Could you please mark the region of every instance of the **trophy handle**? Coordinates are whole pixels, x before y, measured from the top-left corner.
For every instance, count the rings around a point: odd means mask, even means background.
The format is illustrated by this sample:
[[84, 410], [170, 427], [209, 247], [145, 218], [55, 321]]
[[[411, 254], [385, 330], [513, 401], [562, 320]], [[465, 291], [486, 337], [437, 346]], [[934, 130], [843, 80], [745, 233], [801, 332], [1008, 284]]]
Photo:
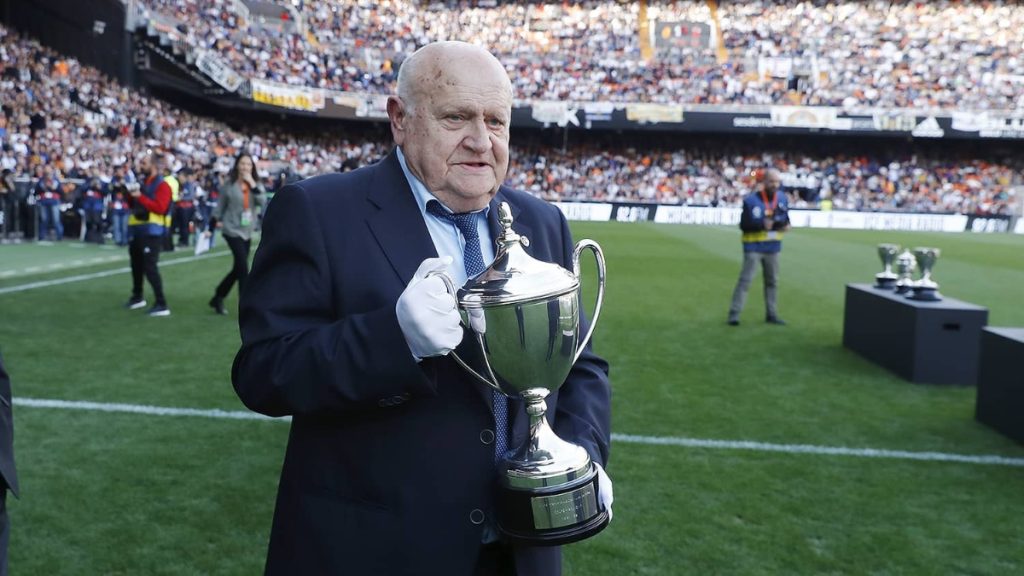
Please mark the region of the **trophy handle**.
[[[491, 387], [500, 391], [500, 387], [495, 380], [493, 382], [481, 375], [458, 356], [459, 355], [453, 350], [449, 353], [459, 365], [473, 376], [483, 383]], [[456, 307], [458, 307], [457, 294], [457, 290], [450, 276], [443, 271], [439, 270], [433, 270], [427, 273], [426, 277], [435, 276], [439, 276], [446, 286], [447, 290], [452, 296], [456, 298]], [[474, 332], [465, 322], [460, 314], [460, 324], [465, 331]]]
[[602, 249], [595, 241], [588, 239], [582, 239], [576, 245], [572, 256], [573, 273], [579, 281], [580, 277], [580, 256], [583, 250], [588, 248], [593, 251], [597, 263], [598, 283], [598, 290], [594, 313], [588, 330], [577, 350], [573, 362], [574, 363], [579, 359], [590, 340], [597, 323], [603, 304], [606, 279], [606, 267]]

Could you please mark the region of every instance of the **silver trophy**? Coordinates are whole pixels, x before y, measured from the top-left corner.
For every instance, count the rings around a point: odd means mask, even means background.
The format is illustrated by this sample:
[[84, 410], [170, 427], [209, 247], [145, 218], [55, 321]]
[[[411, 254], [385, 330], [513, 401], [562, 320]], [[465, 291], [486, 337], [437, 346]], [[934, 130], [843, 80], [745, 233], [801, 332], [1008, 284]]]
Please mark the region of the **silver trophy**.
[[[607, 525], [609, 517], [600, 500], [597, 468], [584, 448], [558, 438], [547, 423], [545, 398], [561, 386], [592, 335], [602, 307], [605, 288], [605, 262], [600, 245], [590, 240], [579, 240], [572, 255], [573, 273], [555, 264], [536, 260], [522, 249], [530, 242], [512, 230], [512, 215], [507, 203], [501, 203], [498, 216], [503, 230], [496, 241], [497, 251], [493, 264], [456, 291], [452, 281], [443, 273], [438, 273], [457, 299], [470, 347], [452, 355], [457, 362], [478, 380], [511, 398], [524, 400], [529, 421], [529, 436], [524, 444], [511, 447], [509, 454], [499, 462], [499, 493], [497, 501], [497, 524], [506, 540], [535, 545], [559, 545], [593, 536]], [[580, 255], [584, 249], [592, 250], [597, 261], [597, 299], [592, 321], [586, 335], [580, 339]]]
[[942, 299], [941, 295], [938, 291], [939, 285], [931, 279], [931, 272], [941, 252], [938, 248], [922, 247], [913, 249], [913, 254], [921, 271], [921, 278], [912, 284], [912, 293], [909, 297], [915, 300], [928, 301], [938, 301]]
[[914, 256], [908, 249], [904, 249], [896, 258], [896, 266], [898, 278], [895, 284], [895, 291], [899, 294], [905, 294], [910, 291], [914, 282], [912, 277], [916, 267], [916, 260]]
[[892, 271], [893, 264], [900, 249], [899, 245], [886, 243], [877, 245], [878, 253], [882, 261], [884, 269], [883, 271], [875, 275], [876, 282], [874, 287], [882, 289], [894, 289], [899, 276]]

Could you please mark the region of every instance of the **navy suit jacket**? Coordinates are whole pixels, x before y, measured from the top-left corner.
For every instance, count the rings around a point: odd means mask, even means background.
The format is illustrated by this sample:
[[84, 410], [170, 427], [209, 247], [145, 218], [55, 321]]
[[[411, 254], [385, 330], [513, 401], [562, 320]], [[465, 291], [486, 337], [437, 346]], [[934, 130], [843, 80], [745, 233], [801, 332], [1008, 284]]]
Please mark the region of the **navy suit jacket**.
[[18, 483], [14, 457], [13, 434], [12, 391], [9, 377], [4, 367], [2, 357], [0, 357], [0, 477], [6, 486], [0, 486], [0, 490], [9, 488], [16, 496], [18, 492]]
[[[475, 381], [447, 356], [415, 362], [397, 320], [395, 304], [422, 260], [438, 255], [394, 152], [381, 162], [352, 172], [319, 176], [283, 188], [268, 205], [260, 244], [240, 304], [241, 347], [234, 362], [232, 378], [238, 396], [251, 409], [271, 416], [294, 416], [278, 492], [266, 568], [267, 574], [472, 574], [482, 539], [479, 511], [491, 516], [496, 483], [493, 447], [486, 431], [493, 428], [489, 388]], [[575, 365], [563, 386], [547, 400], [549, 420], [559, 437], [583, 446], [597, 463], [607, 463], [610, 439], [610, 391], [607, 363], [587, 349]], [[497, 237], [497, 202], [510, 203], [516, 232], [529, 237], [531, 256], [571, 268], [572, 238], [560, 210], [527, 194], [502, 187], [491, 202], [491, 232]], [[515, 548], [518, 573], [533, 575], [560, 574], [560, 548]], [[521, 402], [512, 402], [512, 446], [526, 439], [527, 419]]]

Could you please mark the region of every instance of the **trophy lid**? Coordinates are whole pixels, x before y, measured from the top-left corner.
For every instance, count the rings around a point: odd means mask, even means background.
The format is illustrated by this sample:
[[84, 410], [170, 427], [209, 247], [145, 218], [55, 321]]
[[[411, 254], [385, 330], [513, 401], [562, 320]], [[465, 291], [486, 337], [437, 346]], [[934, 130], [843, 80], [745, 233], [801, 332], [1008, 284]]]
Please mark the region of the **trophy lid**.
[[550, 299], [578, 289], [579, 281], [575, 275], [559, 265], [538, 260], [527, 254], [523, 248], [529, 245], [529, 240], [512, 230], [513, 219], [509, 205], [503, 201], [499, 207], [499, 221], [503, 230], [496, 240], [497, 252], [493, 263], [481, 273], [470, 279], [458, 293], [458, 300], [463, 307], [479, 307]]

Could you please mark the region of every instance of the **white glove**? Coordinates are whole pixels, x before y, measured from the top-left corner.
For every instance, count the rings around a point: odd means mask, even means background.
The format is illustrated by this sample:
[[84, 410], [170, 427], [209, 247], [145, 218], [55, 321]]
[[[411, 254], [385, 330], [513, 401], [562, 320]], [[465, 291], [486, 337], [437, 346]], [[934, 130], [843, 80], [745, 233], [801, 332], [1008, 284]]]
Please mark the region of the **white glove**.
[[609, 518], [609, 524], [612, 519], [613, 514], [612, 510], [613, 496], [613, 489], [611, 481], [601, 465], [595, 462], [597, 468], [599, 479], [599, 490], [602, 503], [607, 511]]
[[461, 343], [463, 334], [455, 296], [449, 293], [443, 280], [437, 276], [426, 277], [429, 272], [446, 270], [453, 260], [449, 255], [441, 258], [429, 258], [422, 262], [408, 285], [399, 298], [396, 305], [397, 318], [410, 350], [417, 360], [433, 356], [442, 356], [447, 354]]

